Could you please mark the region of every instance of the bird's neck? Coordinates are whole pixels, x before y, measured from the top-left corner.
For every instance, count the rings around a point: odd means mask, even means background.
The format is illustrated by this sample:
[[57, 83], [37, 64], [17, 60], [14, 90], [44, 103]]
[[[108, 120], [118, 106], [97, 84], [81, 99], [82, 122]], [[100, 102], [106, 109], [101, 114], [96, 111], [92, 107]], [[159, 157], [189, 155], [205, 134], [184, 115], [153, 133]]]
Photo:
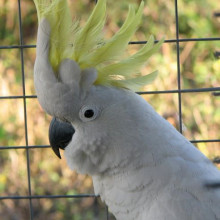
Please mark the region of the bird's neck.
[[147, 204], [150, 203], [150, 197], [146, 197], [148, 189], [153, 183], [152, 179], [147, 180], [145, 175], [144, 179], [142, 170], [147, 168], [139, 168], [127, 171], [109, 176], [93, 176], [93, 180], [94, 188], [96, 195], [100, 195], [101, 199], [107, 204], [111, 212], [113, 213], [117, 220], [137, 220], [141, 219], [141, 215], [140, 210], [143, 209], [144, 211], [144, 206], [146, 207]]

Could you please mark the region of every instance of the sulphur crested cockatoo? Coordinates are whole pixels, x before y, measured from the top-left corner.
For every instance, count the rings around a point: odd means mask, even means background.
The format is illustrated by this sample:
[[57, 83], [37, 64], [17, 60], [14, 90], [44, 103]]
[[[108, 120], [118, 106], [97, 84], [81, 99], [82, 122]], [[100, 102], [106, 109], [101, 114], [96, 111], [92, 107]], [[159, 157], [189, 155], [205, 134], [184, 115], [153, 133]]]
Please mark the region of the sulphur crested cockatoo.
[[127, 18], [123, 26], [110, 40], [103, 42], [99, 34], [104, 24], [106, 0], [99, 0], [92, 14], [83, 28], [75, 27], [71, 24], [71, 19], [66, 0], [34, 0], [38, 11], [39, 25], [37, 41], [37, 55], [34, 70], [34, 81], [39, 102], [45, 111], [54, 117], [50, 127], [50, 141], [55, 153], [60, 157], [59, 148], [64, 149], [64, 155], [70, 168], [80, 173], [92, 175], [95, 193], [106, 203], [117, 220], [215, 220], [220, 219], [220, 188], [209, 187], [220, 180], [220, 174], [215, 166], [171, 125], [157, 113], [143, 98], [131, 90], [150, 82], [155, 78], [155, 73], [143, 76], [137, 74], [140, 67], [152, 54], [158, 50], [163, 41], [154, 45], [154, 40], [151, 36], [146, 45], [135, 54], [118, 62], [114, 60], [120, 57], [140, 21], [143, 8], [142, 2], [137, 12], [131, 6]]

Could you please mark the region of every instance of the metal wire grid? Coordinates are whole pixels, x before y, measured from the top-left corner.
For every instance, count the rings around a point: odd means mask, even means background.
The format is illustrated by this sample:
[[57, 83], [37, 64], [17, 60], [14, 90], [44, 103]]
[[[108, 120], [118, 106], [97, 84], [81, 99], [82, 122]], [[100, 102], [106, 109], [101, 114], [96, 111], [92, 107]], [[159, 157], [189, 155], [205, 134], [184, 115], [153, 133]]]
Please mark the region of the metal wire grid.
[[[0, 96], [0, 99], [23, 99], [24, 116], [25, 138], [25, 146], [0, 146], [0, 150], [21, 149], [26, 149], [27, 169], [28, 195], [29, 196], [0, 196], [0, 200], [7, 200], [5, 199], [18, 200], [25, 199], [29, 200], [30, 220], [34, 219], [32, 200], [35, 199], [48, 199], [71, 198], [80, 198], [97, 197], [92, 194], [68, 195], [32, 195], [31, 183], [30, 179], [31, 175], [30, 170], [30, 160], [29, 156], [30, 154], [29, 149], [44, 148], [48, 148], [51, 146], [45, 145], [38, 145], [30, 146], [28, 142], [27, 116], [27, 112], [26, 105], [27, 99], [33, 99], [38, 98], [34, 95], [26, 95], [25, 86], [24, 54], [23, 53], [25, 48], [35, 48], [37, 45], [24, 45], [23, 39], [22, 22], [21, 16], [22, 12], [21, 7], [21, 0], [17, 0], [18, 8], [19, 21], [19, 25], [20, 45], [10, 45], [0, 46], [0, 49], [20, 49], [20, 59], [21, 65], [22, 81], [23, 95], [17, 96]], [[180, 48], [179, 46], [180, 42], [199, 41], [220, 41], [220, 37], [210, 38], [201, 38], [179, 39], [179, 29], [178, 6], [178, 0], [174, 0], [175, 13], [176, 35], [176, 39], [165, 40], [165, 43], [176, 43], [177, 71], [177, 77], [178, 89], [174, 90], [154, 91], [143, 92], [139, 92], [140, 95], [147, 94], [170, 94], [168, 93], [178, 94], [179, 125], [179, 130], [182, 134], [182, 101], [181, 97], [183, 93], [195, 93], [212, 92], [212, 95], [216, 96], [220, 96], [220, 87], [210, 88], [188, 89], [182, 89], [181, 86], [180, 56]], [[220, 139], [210, 139], [206, 140], [191, 140], [192, 143], [201, 143], [220, 142]], [[129, 44], [145, 44], [146, 41], [134, 41]], [[108, 206], [106, 208], [106, 219], [109, 220]], [[216, 51], [215, 56], [218, 57], [220, 56], [220, 52]], [[220, 16], [220, 13], [215, 13], [214, 16]], [[217, 163], [220, 161], [216, 160], [217, 161], [213, 161]], [[97, 2], [97, 0], [94, 1]]]

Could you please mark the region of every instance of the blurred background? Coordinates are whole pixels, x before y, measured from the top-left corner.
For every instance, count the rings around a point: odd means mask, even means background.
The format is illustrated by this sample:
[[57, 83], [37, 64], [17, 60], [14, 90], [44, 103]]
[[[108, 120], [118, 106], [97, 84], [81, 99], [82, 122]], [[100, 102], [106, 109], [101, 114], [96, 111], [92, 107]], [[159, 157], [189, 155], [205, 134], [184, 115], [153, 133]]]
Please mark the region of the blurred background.
[[[28, 199], [1, 199], [1, 197], [14, 196], [28, 196], [29, 192], [27, 163], [29, 162], [31, 194], [39, 196], [44, 195], [64, 195], [93, 194], [92, 179], [88, 176], [78, 174], [68, 168], [64, 159], [60, 161], [48, 146], [48, 128], [51, 117], [45, 114], [34, 97], [35, 93], [33, 82], [33, 69], [36, 51], [34, 46], [27, 46], [23, 51], [25, 80], [22, 79], [21, 53], [19, 48], [0, 49], [0, 195], [0, 215], [2, 220], [30, 220], [30, 204]], [[220, 50], [220, 18], [212, 15], [220, 10], [219, 0], [178, 0], [179, 35], [180, 39], [203, 38], [218, 38], [218, 40], [200, 41], [187, 41], [179, 43], [181, 82], [181, 89], [196, 89], [220, 87], [220, 59], [214, 56], [215, 52]], [[212, 96], [212, 92], [182, 93], [182, 113], [183, 135], [190, 140], [215, 140], [220, 139], [220, 96]], [[106, 220], [106, 208], [99, 198], [90, 198], [62, 198], [52, 199], [48, 198], [32, 199], [33, 215], [34, 220], [46, 219], [51, 220]], [[165, 36], [166, 40], [176, 39], [175, 6], [175, 0], [145, 0], [143, 22], [131, 41], [145, 41], [152, 33], [157, 40]], [[177, 76], [177, 50], [175, 42], [164, 43], [161, 49], [142, 70], [143, 75], [157, 69], [160, 74], [152, 85], [146, 87], [143, 91], [155, 91], [174, 90], [178, 89]], [[6, 46], [15, 47], [20, 44], [18, 0], [0, 0], [0, 47]], [[162, 94], [144, 94], [144, 98], [163, 116], [179, 130], [179, 124], [178, 93], [164, 93]], [[139, 5], [140, 0], [119, 0], [117, 1], [107, 1], [108, 13], [106, 25], [104, 31], [106, 38], [110, 38], [119, 29], [126, 17], [128, 10], [128, 3]], [[32, 0], [20, 0], [23, 40], [23, 45], [36, 45], [37, 19], [35, 6]], [[80, 25], [84, 24], [95, 5], [95, 0], [69, 0], [73, 17], [80, 21]], [[208, 143], [200, 142], [195, 144], [210, 160], [220, 156], [220, 142], [214, 142]], [[129, 45], [127, 53], [134, 54], [141, 45]], [[24, 105], [24, 87], [26, 96], [26, 124]], [[28, 152], [25, 146], [30, 146]], [[113, 220], [112, 215], [108, 218]]]

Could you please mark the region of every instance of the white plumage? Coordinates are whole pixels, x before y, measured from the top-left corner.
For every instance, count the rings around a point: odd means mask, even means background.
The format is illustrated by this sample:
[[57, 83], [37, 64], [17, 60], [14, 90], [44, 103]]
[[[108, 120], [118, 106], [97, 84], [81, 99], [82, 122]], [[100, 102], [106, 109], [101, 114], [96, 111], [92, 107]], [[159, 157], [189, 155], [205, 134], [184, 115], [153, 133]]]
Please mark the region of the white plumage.
[[[38, 98], [42, 106], [47, 112], [55, 117], [69, 121], [76, 130], [71, 141], [65, 149], [65, 157], [70, 168], [82, 173], [86, 173], [92, 176], [94, 184], [95, 193], [100, 195], [118, 220], [220, 220], [220, 189], [209, 188], [205, 185], [220, 180], [220, 174], [215, 166], [171, 125], [159, 115], [155, 111], [143, 98], [131, 91], [124, 89], [94, 85], [97, 75], [94, 69], [81, 70], [75, 62], [70, 60], [65, 60], [62, 64], [59, 72], [60, 78], [55, 77], [48, 61], [49, 39], [49, 25], [44, 19], [39, 27], [37, 47], [37, 57], [35, 65], [35, 85]], [[90, 117], [86, 117], [85, 110], [92, 110], [94, 114]]]

